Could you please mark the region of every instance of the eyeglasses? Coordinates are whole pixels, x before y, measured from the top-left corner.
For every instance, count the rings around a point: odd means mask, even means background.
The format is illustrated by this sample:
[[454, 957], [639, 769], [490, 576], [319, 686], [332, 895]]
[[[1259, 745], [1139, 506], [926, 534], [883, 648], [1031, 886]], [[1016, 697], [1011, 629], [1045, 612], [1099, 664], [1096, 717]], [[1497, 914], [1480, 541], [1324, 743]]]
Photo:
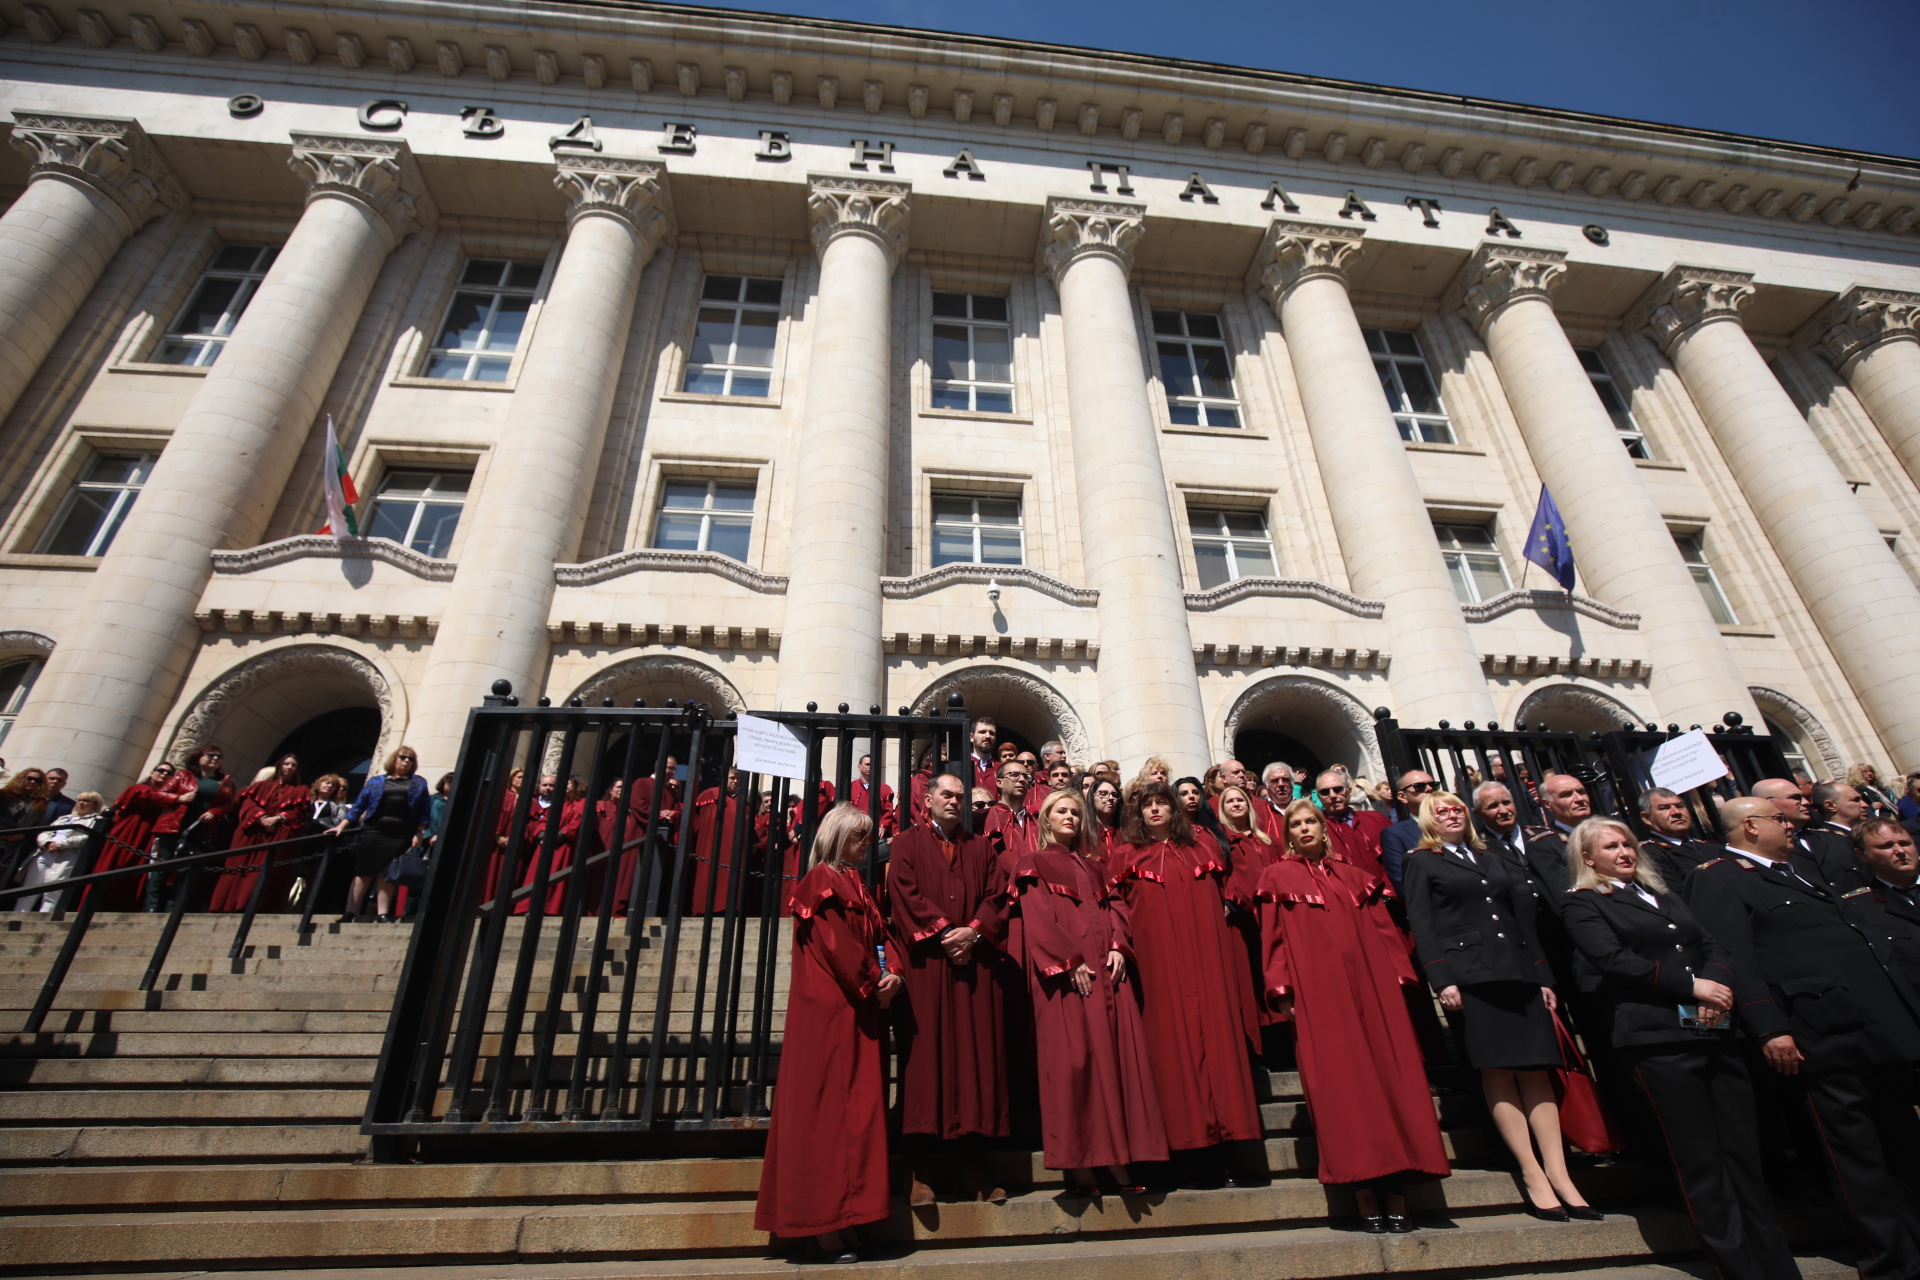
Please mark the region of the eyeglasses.
[[1324, 787], [1318, 788], [1318, 794], [1327, 795], [1346, 794], [1349, 790], [1348, 786], [1340, 785], [1329, 787]]
[[982, 800], [976, 800], [972, 802], [972, 807], [976, 810], [985, 810], [991, 807], [990, 802]]
[[1433, 782], [1421, 782], [1409, 783], [1401, 788], [1403, 792], [1414, 794], [1421, 794], [1437, 790], [1437, 784]]
[[1458, 815], [1463, 816], [1467, 814], [1467, 809], [1462, 806], [1436, 806], [1431, 812], [1436, 815]]

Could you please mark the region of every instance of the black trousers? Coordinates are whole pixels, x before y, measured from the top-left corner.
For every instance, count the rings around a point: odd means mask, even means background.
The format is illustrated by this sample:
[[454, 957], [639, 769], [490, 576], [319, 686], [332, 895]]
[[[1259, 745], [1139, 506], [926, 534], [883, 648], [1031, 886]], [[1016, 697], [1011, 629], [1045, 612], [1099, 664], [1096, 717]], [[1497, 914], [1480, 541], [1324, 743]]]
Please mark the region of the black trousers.
[[1857, 1072], [1827, 1072], [1808, 1076], [1808, 1099], [1837, 1182], [1838, 1198], [1853, 1227], [1859, 1250], [1858, 1264], [1863, 1280], [1903, 1280], [1920, 1275], [1920, 1196], [1899, 1174], [1909, 1171], [1914, 1151], [1920, 1147], [1920, 1121], [1914, 1112], [1914, 1075], [1910, 1064], [1874, 1067]]
[[1619, 1059], [1630, 1068], [1657, 1116], [1690, 1216], [1703, 1248], [1721, 1280], [1799, 1280], [1801, 1273], [1775, 1215], [1760, 1167], [1751, 1084], [1737, 1047], [1730, 1043], [1683, 1043], [1622, 1050]]

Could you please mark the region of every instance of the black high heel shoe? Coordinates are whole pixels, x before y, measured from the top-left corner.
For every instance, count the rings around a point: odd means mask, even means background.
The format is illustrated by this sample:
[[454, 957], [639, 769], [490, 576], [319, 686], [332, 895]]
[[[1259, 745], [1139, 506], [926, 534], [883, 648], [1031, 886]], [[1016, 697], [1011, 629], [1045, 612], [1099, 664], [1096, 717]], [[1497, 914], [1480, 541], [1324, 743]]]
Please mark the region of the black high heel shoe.
[[1529, 1195], [1525, 1201], [1525, 1208], [1527, 1213], [1534, 1218], [1544, 1221], [1565, 1223], [1570, 1220], [1569, 1210], [1564, 1206], [1557, 1204], [1551, 1209], [1543, 1209], [1533, 1204]]
[[1582, 1221], [1602, 1221], [1606, 1217], [1603, 1213], [1587, 1205], [1569, 1205], [1562, 1203], [1563, 1210], [1570, 1219]]

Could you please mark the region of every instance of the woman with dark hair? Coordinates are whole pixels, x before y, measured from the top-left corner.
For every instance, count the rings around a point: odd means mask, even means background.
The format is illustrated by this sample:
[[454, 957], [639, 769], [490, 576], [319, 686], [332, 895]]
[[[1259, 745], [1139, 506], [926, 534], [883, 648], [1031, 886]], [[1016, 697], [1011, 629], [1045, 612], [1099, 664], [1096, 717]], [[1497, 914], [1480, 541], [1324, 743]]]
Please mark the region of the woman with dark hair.
[[434, 785], [429, 810], [426, 846], [429, 859], [437, 852], [451, 803], [451, 793], [454, 775], [450, 772], [443, 775]]
[[429, 790], [425, 779], [417, 775], [418, 757], [411, 747], [400, 746], [386, 759], [383, 773], [370, 775], [346, 816], [329, 832], [337, 836], [356, 823], [363, 827], [354, 843], [354, 876], [345, 910], [337, 923], [352, 923], [358, 916], [370, 887], [376, 889], [376, 923], [392, 923], [394, 887], [384, 873], [395, 857], [422, 844], [429, 813]]
[[1112, 856], [1118, 843], [1124, 821], [1120, 785], [1113, 777], [1095, 776], [1087, 792], [1089, 815], [1088, 827], [1094, 846], [1094, 858], [1101, 867], [1110, 871]]
[[1189, 824], [1193, 827], [1197, 842], [1204, 848], [1210, 841], [1213, 849], [1230, 868], [1231, 864], [1230, 843], [1221, 829], [1212, 807], [1209, 803], [1210, 795], [1200, 779], [1189, 776], [1178, 779], [1174, 784], [1175, 796]]
[[[1120, 844], [1110, 860], [1109, 873], [1129, 909], [1149, 1054], [1170, 1148], [1192, 1154], [1224, 1142], [1258, 1139], [1263, 1131], [1249, 1067], [1249, 1054], [1260, 1050], [1245, 949], [1226, 924], [1222, 887], [1227, 867], [1199, 845], [1170, 785], [1147, 779], [1134, 790]], [[1218, 1167], [1203, 1174], [1206, 1181], [1218, 1180]]]
[[144, 906], [149, 913], [170, 909], [179, 885], [162, 870], [162, 864], [173, 859], [225, 847], [226, 827], [237, 801], [233, 780], [221, 770], [225, 752], [218, 745], [209, 743], [186, 753], [186, 765], [174, 771], [161, 789], [174, 806], [155, 821], [154, 869], [145, 877]]
[[[242, 850], [302, 835], [311, 791], [301, 779], [300, 762], [290, 753], [276, 762], [271, 778], [253, 783], [240, 793], [238, 816], [230, 848]], [[225, 870], [213, 892], [209, 909], [216, 912], [243, 911], [249, 903], [266, 856], [241, 853], [225, 861]], [[275, 868], [261, 896], [260, 910], [270, 913], [284, 909], [294, 876], [293, 868], [282, 864], [300, 855], [300, 849], [288, 848], [279, 850]]]
[[[0, 830], [37, 828], [51, 822], [50, 803], [53, 792], [44, 769], [24, 768], [0, 789]], [[34, 834], [12, 837], [0, 836], [0, 873], [8, 877], [3, 883], [10, 884], [13, 877], [33, 854], [36, 847]]]

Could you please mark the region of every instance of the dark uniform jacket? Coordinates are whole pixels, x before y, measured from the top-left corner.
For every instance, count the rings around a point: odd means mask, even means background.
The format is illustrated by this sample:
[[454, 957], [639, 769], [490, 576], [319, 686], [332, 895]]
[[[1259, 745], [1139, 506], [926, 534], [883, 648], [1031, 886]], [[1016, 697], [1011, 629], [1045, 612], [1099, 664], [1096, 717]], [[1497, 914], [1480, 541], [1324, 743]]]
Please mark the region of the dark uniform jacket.
[[1822, 822], [1810, 825], [1801, 832], [1798, 841], [1832, 887], [1843, 892], [1865, 885], [1873, 879], [1872, 873], [1856, 856], [1850, 831], [1836, 825]]
[[1562, 919], [1579, 954], [1601, 977], [1604, 991], [1613, 1010], [1611, 1039], [1616, 1047], [1693, 1042], [1728, 1033], [1682, 1028], [1677, 1006], [1693, 1003], [1693, 980], [1703, 978], [1733, 987], [1735, 978], [1730, 951], [1708, 934], [1680, 896], [1663, 893], [1651, 904], [1631, 887], [1622, 887], [1609, 894], [1590, 889], [1575, 890], [1563, 904]]
[[1567, 847], [1566, 834], [1555, 827], [1530, 830], [1527, 848], [1527, 860], [1532, 873], [1544, 889], [1547, 900], [1557, 916], [1563, 899], [1573, 883], [1566, 862]]
[[1903, 890], [1874, 877], [1871, 884], [1843, 892], [1843, 901], [1858, 910], [1875, 936], [1884, 939], [1897, 966], [1911, 988], [1920, 993], [1920, 884]]
[[1724, 855], [1725, 846], [1689, 838], [1678, 840], [1656, 833], [1640, 844], [1641, 856], [1655, 868], [1670, 890], [1685, 897], [1692, 873], [1699, 864]]
[[1418, 960], [1432, 989], [1492, 982], [1522, 982], [1548, 986], [1554, 981], [1536, 936], [1534, 899], [1525, 879], [1509, 871], [1507, 863], [1489, 849], [1477, 852], [1472, 866], [1457, 853], [1438, 849], [1416, 849], [1406, 855], [1404, 892]]
[[1920, 997], [1899, 974], [1889, 943], [1872, 932], [1861, 912], [1827, 885], [1807, 855], [1795, 853], [1790, 871], [1731, 853], [1699, 867], [1692, 878], [1689, 904], [1705, 929], [1728, 948], [1733, 957], [1736, 1010], [1742, 1028], [1759, 1042], [1791, 1034], [1811, 1071], [1858, 1070], [1874, 1066], [1920, 1061]]

